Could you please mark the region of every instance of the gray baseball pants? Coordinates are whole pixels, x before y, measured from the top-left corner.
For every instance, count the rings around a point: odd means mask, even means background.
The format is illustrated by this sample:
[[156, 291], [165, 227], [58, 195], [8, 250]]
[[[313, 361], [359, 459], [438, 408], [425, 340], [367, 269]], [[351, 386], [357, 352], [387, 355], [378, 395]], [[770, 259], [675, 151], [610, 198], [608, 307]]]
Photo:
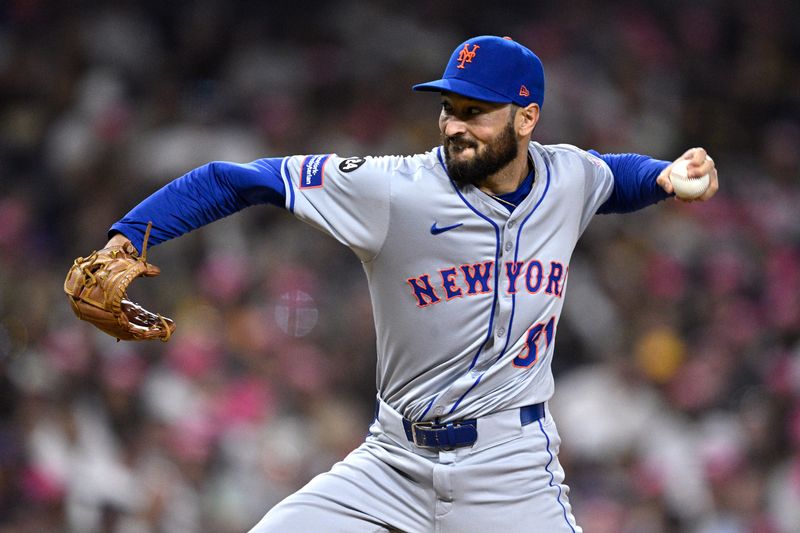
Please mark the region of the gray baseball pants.
[[492, 414], [478, 419], [478, 438], [473, 446], [439, 451], [418, 448], [409, 441], [404, 430], [401, 416], [384, 402], [380, 402], [378, 415], [365, 442], [327, 472], [314, 477], [307, 485], [278, 504], [252, 529], [250, 533], [377, 533], [401, 531], [407, 533], [535, 532], [552, 533], [582, 533], [572, 514], [562, 468], [557, 457], [561, 440], [548, 409], [542, 418], [522, 427], [517, 409]]

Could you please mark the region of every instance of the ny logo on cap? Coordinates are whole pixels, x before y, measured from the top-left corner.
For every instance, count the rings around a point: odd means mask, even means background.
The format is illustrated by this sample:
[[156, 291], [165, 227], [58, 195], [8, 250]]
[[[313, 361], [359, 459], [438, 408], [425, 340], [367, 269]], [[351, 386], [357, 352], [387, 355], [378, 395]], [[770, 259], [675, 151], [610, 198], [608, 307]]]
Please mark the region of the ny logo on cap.
[[457, 59], [460, 63], [457, 68], [464, 69], [464, 63], [471, 63], [476, 54], [476, 50], [481, 47], [478, 45], [473, 45], [471, 50], [468, 48], [469, 44], [465, 42], [463, 49], [459, 53]]

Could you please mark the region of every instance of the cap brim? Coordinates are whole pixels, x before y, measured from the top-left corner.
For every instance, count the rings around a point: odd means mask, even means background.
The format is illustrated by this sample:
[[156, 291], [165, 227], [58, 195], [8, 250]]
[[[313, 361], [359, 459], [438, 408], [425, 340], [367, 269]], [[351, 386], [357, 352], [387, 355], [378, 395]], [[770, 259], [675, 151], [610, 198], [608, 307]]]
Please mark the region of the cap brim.
[[420, 84], [414, 85], [411, 90], [430, 92], [439, 92], [446, 91], [470, 98], [495, 103], [511, 103], [512, 101], [508, 97], [470, 82], [453, 78], [448, 79], [442, 79]]

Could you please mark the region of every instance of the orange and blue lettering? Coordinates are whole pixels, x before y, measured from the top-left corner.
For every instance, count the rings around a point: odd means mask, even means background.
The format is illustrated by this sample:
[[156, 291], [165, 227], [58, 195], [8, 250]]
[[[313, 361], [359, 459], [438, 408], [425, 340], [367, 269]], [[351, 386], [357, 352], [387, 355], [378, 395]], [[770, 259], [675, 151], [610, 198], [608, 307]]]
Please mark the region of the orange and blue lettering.
[[540, 261], [536, 260], [531, 260], [528, 265], [525, 281], [526, 281], [526, 287], [528, 291], [533, 294], [537, 293], [541, 287], [543, 279], [543, 267]]
[[[482, 263], [478, 263], [471, 265], [463, 265], [460, 267], [463, 273], [468, 286], [467, 294], [471, 295], [491, 292], [491, 288], [489, 283], [491, 276], [491, 271], [495, 261], [487, 261]], [[476, 287], [480, 285], [480, 290]]]
[[548, 277], [547, 289], [545, 289], [545, 293], [552, 295], [559, 296], [561, 295], [561, 284], [564, 271], [563, 266], [560, 262], [552, 261], [550, 263], [550, 271]]
[[463, 290], [457, 286], [454, 279], [457, 275], [457, 270], [453, 267], [450, 268], [444, 269], [439, 271], [442, 278], [442, 287], [444, 288], [446, 300], [450, 300], [454, 298], [463, 296]]
[[417, 300], [417, 306], [423, 308], [439, 302], [440, 298], [436, 293], [433, 287], [430, 283], [428, 274], [425, 274], [416, 278], [408, 278], [407, 281], [410, 285]]
[[507, 292], [510, 294], [516, 294], [517, 291], [516, 284], [517, 279], [522, 271], [523, 266], [524, 262], [520, 261], [509, 262], [510, 261], [505, 263], [507, 277], [508, 279], [508, 285]]
[[538, 323], [530, 328], [526, 335], [526, 342], [525, 346], [518, 356], [513, 359], [512, 363], [515, 367], [522, 368], [526, 368], [536, 363], [539, 357], [539, 343], [543, 330], [545, 334], [544, 347], [545, 351], [552, 343], [555, 329], [555, 315], [546, 324]]
[[[523, 289], [519, 285], [524, 284], [528, 294], [534, 295], [543, 293], [553, 297], [562, 297], [566, 284], [569, 268], [558, 261], [549, 261], [550, 267], [548, 272], [544, 272], [543, 261], [535, 259], [527, 261], [508, 261], [504, 263], [505, 271], [501, 273], [497, 264], [492, 260], [445, 267], [438, 270], [439, 276], [424, 274], [406, 279], [418, 307], [422, 308], [438, 303], [443, 300], [448, 301], [462, 297], [488, 294], [497, 289], [502, 290], [499, 286], [501, 274], [506, 276], [507, 282], [505, 289], [507, 295], [518, 295]], [[498, 276], [493, 285], [492, 275], [495, 268], [499, 270], [493, 275]]]

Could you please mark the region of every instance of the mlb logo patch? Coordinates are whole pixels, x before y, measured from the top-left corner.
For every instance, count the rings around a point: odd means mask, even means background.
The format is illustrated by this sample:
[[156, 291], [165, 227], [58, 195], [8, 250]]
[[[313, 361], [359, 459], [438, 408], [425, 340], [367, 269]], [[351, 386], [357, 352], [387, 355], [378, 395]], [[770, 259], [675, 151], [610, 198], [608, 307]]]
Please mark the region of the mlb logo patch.
[[300, 181], [299, 186], [301, 189], [312, 188], [318, 188], [323, 186], [324, 171], [324, 167], [331, 155], [330, 153], [323, 155], [309, 155], [302, 162], [300, 170]]

